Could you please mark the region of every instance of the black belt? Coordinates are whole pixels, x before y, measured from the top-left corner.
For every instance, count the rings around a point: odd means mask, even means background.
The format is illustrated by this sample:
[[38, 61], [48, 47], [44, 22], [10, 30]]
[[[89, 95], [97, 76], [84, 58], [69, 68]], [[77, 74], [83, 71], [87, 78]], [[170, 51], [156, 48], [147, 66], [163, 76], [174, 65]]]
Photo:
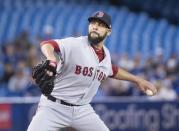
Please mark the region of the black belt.
[[[60, 100], [58, 99], [59, 104], [60, 103], [64, 105], [71, 106], [81, 106], [79, 105], [75, 105], [70, 103], [64, 102], [66, 101]], [[57, 100], [57, 98], [54, 97], [50, 95], [46, 98], [54, 102], [56, 102]]]

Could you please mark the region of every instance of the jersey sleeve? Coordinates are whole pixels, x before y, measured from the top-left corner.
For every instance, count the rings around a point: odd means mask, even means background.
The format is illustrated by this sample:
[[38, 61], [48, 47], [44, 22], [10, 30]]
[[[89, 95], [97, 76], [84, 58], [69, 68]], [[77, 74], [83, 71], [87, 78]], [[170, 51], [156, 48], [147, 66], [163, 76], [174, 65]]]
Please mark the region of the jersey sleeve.
[[48, 44], [52, 45], [56, 53], [57, 51], [57, 53], [60, 52], [60, 49], [57, 42], [54, 40], [45, 40], [47, 41], [42, 41], [40, 44], [40, 46], [44, 45], [48, 43]]
[[112, 78], [116, 75], [118, 71], [118, 67], [114, 64], [113, 63], [111, 67], [112, 69], [112, 75], [108, 76], [111, 78]]
[[68, 39], [54, 39], [43, 41], [40, 43], [41, 46], [48, 43], [49, 44], [51, 44], [54, 48], [54, 50], [58, 55], [61, 60], [65, 60], [65, 56], [67, 56], [70, 51], [72, 47], [71, 45], [72, 41], [69, 37]]
[[60, 57], [60, 59], [62, 59], [66, 61], [67, 62], [70, 58], [71, 52], [73, 51], [74, 45], [74, 41], [73, 43], [74, 39], [71, 37], [67, 37], [69, 38], [61, 39], [54, 39], [54, 40], [57, 44], [60, 51], [58, 54]]

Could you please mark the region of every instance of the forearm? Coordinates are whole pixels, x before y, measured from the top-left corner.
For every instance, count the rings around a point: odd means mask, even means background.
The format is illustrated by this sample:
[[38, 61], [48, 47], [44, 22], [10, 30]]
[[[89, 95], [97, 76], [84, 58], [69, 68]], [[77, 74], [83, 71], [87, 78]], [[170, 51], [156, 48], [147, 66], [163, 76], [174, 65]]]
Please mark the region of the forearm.
[[118, 72], [117, 73], [113, 78], [120, 80], [124, 80], [136, 83], [138, 83], [138, 82], [141, 78], [134, 75], [124, 70], [125, 69], [118, 68]]
[[56, 61], [56, 58], [54, 54], [54, 47], [52, 45], [48, 44], [45, 44], [41, 46], [41, 50], [44, 55], [45, 55], [48, 60]]
[[128, 81], [133, 82], [138, 85], [136, 86], [140, 88], [139, 89], [148, 95], [151, 96], [155, 95], [158, 91], [158, 89], [150, 82], [144, 79], [134, 75], [120, 68], [118, 68], [118, 72], [117, 73], [113, 78], [120, 80], [124, 80]]

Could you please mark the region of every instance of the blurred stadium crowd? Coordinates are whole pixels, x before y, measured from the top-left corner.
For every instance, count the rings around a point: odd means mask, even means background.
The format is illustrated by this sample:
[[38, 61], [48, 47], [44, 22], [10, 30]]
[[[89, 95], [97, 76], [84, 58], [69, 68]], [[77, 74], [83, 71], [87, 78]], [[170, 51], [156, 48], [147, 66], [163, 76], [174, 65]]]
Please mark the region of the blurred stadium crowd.
[[[54, 38], [61, 38], [72, 35], [83, 35], [87, 33], [87, 18], [93, 11], [102, 9], [108, 11], [114, 19], [113, 24], [113, 32], [111, 37], [107, 40], [106, 44], [110, 50], [112, 55], [112, 62], [125, 69], [133, 73], [153, 82], [160, 90], [160, 93], [156, 96], [149, 99], [155, 100], [173, 100], [179, 98], [179, 35], [179, 28], [178, 23], [179, 13], [168, 12], [160, 11], [162, 4], [157, 4], [161, 7], [154, 6], [157, 12], [157, 17], [162, 17], [155, 19], [149, 15], [156, 12], [152, 9], [152, 3], [150, 7], [152, 11], [148, 13], [136, 13], [135, 10], [139, 11], [138, 7], [136, 3], [142, 3], [142, 0], [137, 0], [133, 11], [129, 10], [131, 7], [132, 0], [122, 0], [119, 2], [104, 0], [106, 1], [93, 1], [86, 3], [81, 0], [81, 5], [78, 4], [71, 0], [65, 1], [51, 0], [39, 0], [31, 2], [27, 0], [14, 0], [7, 0], [1, 3], [1, 7], [0, 17], [1, 21], [0, 28], [5, 30], [1, 30], [0, 42], [0, 96], [39, 96], [40, 92], [34, 83], [31, 77], [31, 71], [33, 66], [43, 59], [42, 53], [40, 51], [39, 43], [43, 40]], [[119, 81], [112, 79], [107, 79], [101, 86], [96, 97], [119, 96], [143, 96], [144, 94], [138, 90], [134, 84], [124, 81]], [[171, 3], [164, 6], [167, 10], [174, 5], [178, 7], [179, 2], [177, 0], [169, 2], [169, 0], [166, 2]], [[145, 6], [139, 10], [150, 11], [148, 6], [144, 9]], [[172, 18], [167, 18], [168, 14], [172, 14]], [[80, 12], [86, 7], [88, 7], [84, 12]], [[68, 10], [73, 11], [70, 15]], [[9, 18], [10, 13], [13, 17]], [[39, 20], [40, 24], [35, 21]], [[31, 10], [35, 10], [35, 12], [31, 12]], [[47, 13], [50, 9], [51, 13]], [[55, 9], [55, 4], [58, 4]], [[48, 21], [43, 21], [48, 18]], [[164, 1], [158, 0], [162, 3]], [[65, 7], [71, 7], [69, 8], [65, 9]], [[18, 25], [12, 25], [16, 23]], [[36, 27], [40, 26], [39, 29]]]

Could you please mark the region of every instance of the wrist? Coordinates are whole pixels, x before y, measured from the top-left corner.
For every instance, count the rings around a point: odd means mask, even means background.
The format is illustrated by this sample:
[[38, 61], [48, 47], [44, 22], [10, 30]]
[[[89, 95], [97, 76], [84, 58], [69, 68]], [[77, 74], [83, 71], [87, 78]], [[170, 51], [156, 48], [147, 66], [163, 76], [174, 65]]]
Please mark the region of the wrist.
[[56, 68], [57, 67], [57, 63], [56, 60], [52, 60], [48, 59], [46, 60], [49, 61], [49, 65]]
[[51, 56], [52, 57], [46, 57], [47, 59], [48, 60], [56, 62], [57, 61], [56, 58]]

